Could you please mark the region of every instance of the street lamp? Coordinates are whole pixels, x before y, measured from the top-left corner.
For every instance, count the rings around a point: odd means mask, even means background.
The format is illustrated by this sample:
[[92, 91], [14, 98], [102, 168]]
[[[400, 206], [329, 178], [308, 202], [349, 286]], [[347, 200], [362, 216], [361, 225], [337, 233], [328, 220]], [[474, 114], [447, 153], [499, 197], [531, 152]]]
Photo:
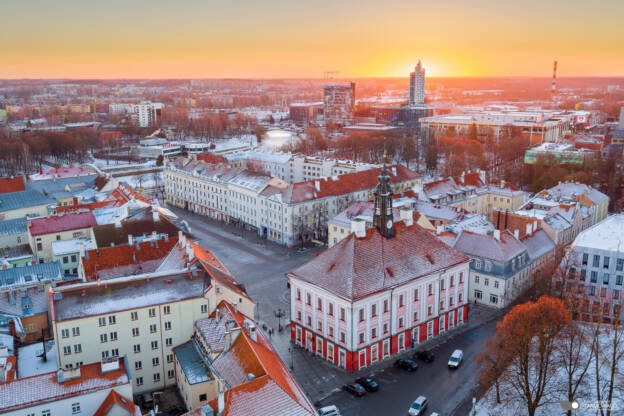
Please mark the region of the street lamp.
[[279, 318], [278, 319], [278, 332], [281, 332], [283, 328], [282, 329], [281, 322], [281, 317], [282, 319], [285, 315], [284, 310], [283, 312], [279, 307], [277, 311], [274, 311], [275, 317]]

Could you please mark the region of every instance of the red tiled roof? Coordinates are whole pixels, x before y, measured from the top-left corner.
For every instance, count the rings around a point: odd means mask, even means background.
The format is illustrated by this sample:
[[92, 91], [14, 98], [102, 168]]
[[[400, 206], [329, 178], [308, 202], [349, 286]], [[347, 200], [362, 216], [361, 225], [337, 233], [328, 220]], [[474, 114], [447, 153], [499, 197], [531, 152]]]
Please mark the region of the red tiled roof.
[[30, 407], [37, 405], [110, 388], [130, 383], [126, 371], [124, 360], [119, 359], [119, 369], [105, 373], [101, 373], [101, 364], [98, 362], [80, 366], [80, 377], [59, 383], [56, 371], [24, 378], [15, 379], [10, 382], [2, 383], [0, 389], [0, 413]]
[[14, 177], [0, 178], [0, 193], [9, 193], [21, 191], [24, 191], [25, 189], [24, 181], [22, 176], [16, 176]]
[[480, 187], [485, 185], [481, 180], [478, 172], [468, 172], [463, 174], [463, 181], [461, 176], [456, 176], [453, 178], [456, 183], [462, 186], [469, 186]]
[[111, 192], [104, 200], [107, 201], [117, 201], [121, 205], [133, 199], [141, 201], [150, 204], [150, 200], [146, 198], [136, 191], [133, 188], [122, 183], [119, 183], [116, 189]]
[[52, 168], [41, 173], [37, 174], [31, 175], [31, 179], [38, 180], [42, 180], [57, 178], [69, 178], [74, 177], [95, 175], [96, 173], [91, 170], [76, 166], [70, 166], [68, 167]]
[[89, 203], [58, 206], [54, 209], [57, 214], [75, 211], [90, 211], [101, 208], [107, 207], [113, 205], [114, 203], [110, 201], [102, 201], [96, 202]]
[[413, 280], [468, 261], [465, 255], [449, 247], [430, 233], [418, 225], [407, 226], [398, 221], [395, 225], [395, 237], [386, 239], [376, 228], [367, 229], [365, 237], [359, 238], [352, 234], [318, 256], [288, 273], [288, 277], [302, 280], [308, 282], [346, 299], [353, 300], [360, 299], [377, 292], [401, 285]]
[[216, 268], [229, 273], [227, 269], [219, 260], [213, 252], [208, 249], [201, 246], [193, 242], [188, 241], [193, 248], [195, 257], [196, 257], [204, 263], [208, 264]]
[[[519, 231], [519, 238], [526, 236], [526, 227], [529, 223], [533, 227], [535, 219], [523, 215], [519, 215], [509, 212], [499, 211], [497, 210], [493, 212], [493, 224], [495, 228], [502, 231], [506, 229], [513, 233], [515, 229]], [[537, 231], [536, 229], [531, 231]]]
[[97, 225], [96, 219], [90, 211], [88, 212], [84, 212], [70, 213], [61, 215], [30, 219], [29, 229], [30, 233], [34, 236], [52, 233], [92, 227]]
[[[292, 204], [327, 197], [336, 196], [369, 189], [374, 189], [378, 182], [377, 178], [382, 168], [376, 168], [368, 170], [340, 175], [334, 178], [320, 179], [313, 180], [292, 184], [282, 191], [282, 198], [284, 202]], [[388, 171], [390, 178], [390, 184], [394, 184], [419, 178], [419, 174], [410, 170], [401, 164], [388, 167]], [[319, 183], [319, 191], [316, 187], [317, 182]], [[396, 174], [393, 173], [396, 168]]]
[[226, 158], [220, 155], [216, 155], [211, 153], [203, 153], [201, 154], [197, 154], [197, 159], [204, 162], [214, 164], [226, 163], [228, 162]]
[[114, 405], [118, 405], [127, 411], [129, 416], [141, 416], [140, 408], [133, 403], [132, 401], [127, 399], [123, 396], [118, 393], [114, 390], [111, 390], [105, 399], [97, 410], [92, 416], [107, 416], [109, 412]]
[[15, 356], [7, 356], [6, 359], [6, 370], [5, 379], [4, 381], [0, 381], [0, 386], [5, 383], [11, 382], [12, 381], [16, 378], [17, 366], [17, 357]]
[[172, 237], [167, 241], [163, 239], [158, 240], [158, 244], [148, 241], [138, 243], [139, 249], [137, 249], [137, 244], [129, 245], [120, 245], [89, 250], [87, 252], [87, 256], [83, 257], [82, 262], [86, 281], [92, 281], [97, 280], [98, 274], [106, 270], [123, 266], [136, 265], [137, 270], [141, 270], [142, 273], [147, 273], [155, 270], [160, 262], [154, 262], [151, 267], [145, 263], [154, 260], [164, 259], [167, 256], [178, 241], [178, 237]]

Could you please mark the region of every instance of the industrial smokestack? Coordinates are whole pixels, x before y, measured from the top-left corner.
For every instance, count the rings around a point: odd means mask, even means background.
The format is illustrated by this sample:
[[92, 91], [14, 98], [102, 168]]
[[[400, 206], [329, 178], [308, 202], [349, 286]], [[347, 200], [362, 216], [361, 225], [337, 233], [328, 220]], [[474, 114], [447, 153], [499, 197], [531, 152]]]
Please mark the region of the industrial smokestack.
[[557, 61], [554, 61], [553, 75], [552, 86], [552, 90], [551, 92], [552, 98], [554, 101], [554, 98], [556, 90], [556, 79], [557, 65]]

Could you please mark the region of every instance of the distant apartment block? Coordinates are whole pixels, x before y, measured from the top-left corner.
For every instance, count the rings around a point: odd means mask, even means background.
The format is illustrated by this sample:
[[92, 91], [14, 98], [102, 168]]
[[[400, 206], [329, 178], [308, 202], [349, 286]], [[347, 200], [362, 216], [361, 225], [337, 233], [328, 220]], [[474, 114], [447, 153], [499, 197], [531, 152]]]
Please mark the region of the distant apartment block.
[[343, 126], [352, 124], [353, 120], [353, 114], [355, 102], [355, 83], [352, 82], [348, 85], [327, 85], [324, 87], [323, 96], [324, 109], [323, 110], [325, 123], [332, 123]]

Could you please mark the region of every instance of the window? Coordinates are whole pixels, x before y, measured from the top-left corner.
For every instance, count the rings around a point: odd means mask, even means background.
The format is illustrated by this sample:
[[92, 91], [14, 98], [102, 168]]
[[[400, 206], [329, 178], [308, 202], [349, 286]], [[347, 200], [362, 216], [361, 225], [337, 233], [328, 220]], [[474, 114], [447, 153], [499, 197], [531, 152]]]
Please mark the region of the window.
[[489, 286], [489, 278], [485, 278], [484, 280], [484, 284], [485, 286]]
[[439, 283], [440, 289], [441, 290], [445, 290], [445, 282], [442, 278], [442, 281], [441, 279]]
[[69, 260], [68, 256], [64, 256], [63, 259], [63, 264], [67, 264], [69, 261]]
[[158, 341], [152, 341], [151, 344], [151, 348], [153, 349], [157, 349], [158, 347]]
[[135, 344], [133, 347], [134, 353], [140, 353], [141, 349], [140, 344]]
[[132, 336], [139, 336], [139, 328], [132, 328]]
[[445, 306], [444, 300], [441, 300], [440, 303], [440, 310], [443, 310]]
[[418, 312], [414, 312], [413, 315], [413, 320], [414, 322], [418, 322]]
[[141, 370], [142, 368], [142, 361], [135, 361], [135, 370]]
[[71, 347], [69, 346], [65, 346], [64, 345], [63, 350], [64, 355], [70, 355], [71, 353]]
[[430, 304], [427, 308], [427, 315], [430, 316], [433, 314], [433, 310], [431, 305]]
[[482, 298], [482, 291], [478, 290], [475, 290], [474, 293], [475, 298], [479, 300], [483, 299]]
[[42, 410], [41, 416], [51, 416], [51, 411], [48, 409], [44, 410]]
[[62, 328], [61, 333], [62, 338], [68, 338], [69, 336], [69, 329], [63, 329]]
[[158, 366], [159, 364], [159, 359], [158, 357], [154, 357], [153, 359], [152, 357], [152, 362], [153, 366]]
[[137, 377], [136, 380], [136, 384], [139, 386], [143, 385], [143, 377]]
[[340, 341], [341, 343], [345, 343], [346, 336], [345, 332], [341, 332], [340, 335]]
[[617, 275], [616, 278], [616, 285], [622, 285], [623, 283], [623, 276], [621, 275]]
[[617, 271], [623, 271], [624, 269], [624, 259], [617, 259], [616, 268]]
[[307, 316], [307, 326], [310, 327], [311, 327], [312, 322], [311, 320], [311, 316]]
[[428, 296], [431, 296], [433, 293], [433, 286], [434, 285], [430, 284], [428, 286]]
[[498, 289], [499, 287], [499, 283], [496, 279], [494, 282], [494, 288]]
[[333, 303], [329, 303], [328, 306], [328, 312], [329, 316], [333, 316], [334, 312], [334, 307]]
[[[174, 370], [168, 370], [167, 374], [168, 378], [174, 378], [175, 375]], [[205, 397], [205, 393], [204, 396], [204, 400], [206, 400]], [[201, 399], [201, 394], [200, 397]]]
[[459, 284], [462, 284], [463, 282], [463, 272], [460, 272], [459, 275]]
[[364, 321], [364, 309], [362, 308], [360, 309], [359, 310], [359, 322]]
[[399, 328], [403, 328], [404, 324], [404, 318], [402, 317], [400, 317], [398, 321], [398, 326]]
[[418, 289], [414, 289], [414, 301], [418, 301], [419, 300], [418, 297]]
[[460, 293], [458, 295], [458, 303], [461, 304], [463, 299], [463, 295], [464, 294]]
[[311, 305], [311, 296], [308, 292], [306, 295], [306, 303], [307, 305]]
[[319, 298], [317, 300], [317, 309], [320, 311], [322, 311], [322, 300], [323, 299]]
[[603, 262], [603, 268], [605, 269], [609, 269], [610, 258], [606, 256], [605, 255]]
[[296, 299], [300, 301], [301, 299], [301, 291], [298, 287], [296, 290]]
[[333, 338], [334, 334], [334, 330], [332, 326], [328, 326], [328, 334], [330, 338]]
[[170, 307], [171, 306], [167, 305], [163, 307], [163, 313], [166, 315], [170, 314]]
[[475, 259], [475, 267], [476, 269], [480, 269], [481, 267], [481, 260], [477, 259]]
[[80, 328], [78, 327], [73, 327], [72, 330], [72, 335], [75, 336], [79, 336], [80, 334]]
[[156, 332], [157, 331], [156, 324], [150, 324], [150, 334], [152, 334]]
[[166, 359], [168, 364], [169, 363], [170, 363], [174, 361], [174, 355], [172, 354], [167, 354]]
[[100, 342], [103, 343], [107, 342], [108, 341], [107, 338], [107, 334], [100, 334]]
[[383, 303], [383, 309], [384, 313], [387, 313], [389, 310], [389, 303], [387, 299], [385, 299]]
[[139, 319], [139, 313], [137, 312], [130, 312], [130, 319], [134, 321], [137, 321], [135, 320]]
[[109, 356], [109, 351], [107, 350], [105, 350], [101, 352], [102, 359], [108, 358]]
[[374, 327], [371, 331], [371, 338], [373, 338], [373, 339], [377, 337], [377, 329], [375, 328]]
[[480, 280], [480, 276], [476, 275], [478, 276], [475, 276], [475, 283], [478, 284]]
[[609, 273], [604, 273], [603, 276], [603, 284], [608, 286], [610, 277]]
[[116, 323], [116, 317], [113, 315], [112, 315], [108, 317], [109, 325], [112, 325]]
[[168, 347], [172, 345], [172, 338], [166, 338], [166, 346], [168, 346]]
[[119, 355], [119, 352], [117, 348], [113, 348], [111, 351], [111, 356], [116, 357], [120, 356]]
[[159, 382], [160, 380], [160, 373], [154, 373], [153, 376], [153, 381], [155, 382]]
[[99, 326], [105, 326], [106, 324], [106, 319], [104, 317], [100, 317], [98, 320]]
[[149, 317], [154, 317], [156, 316], [156, 312], [155, 308], [150, 308], [149, 311]]
[[371, 305], [371, 315], [372, 317], [376, 317], [377, 315], [376, 304], [372, 304], [374, 305]]
[[75, 344], [74, 347], [74, 353], [81, 353], [82, 351], [81, 344]]
[[112, 341], [116, 341], [118, 339], [116, 330], [115, 332], [111, 332], [110, 335], [110, 340]]
[[171, 330], [172, 327], [171, 322], [172, 321], [166, 321], [164, 327], [165, 325], [165, 330]]
[[453, 287], [454, 285], [454, 276], [451, 275], [450, 278], [449, 283], [449, 287]]
[[489, 261], [485, 261], [485, 270], [487, 271], [491, 271], [492, 265], [493, 264]]
[[320, 321], [317, 321], [317, 330], [320, 332], [322, 332], [323, 325], [322, 321], [318, 320]]
[[593, 267], [599, 267], [600, 260], [600, 256], [598, 255], [594, 255], [593, 258]]
[[400, 295], [399, 296], [399, 307], [403, 307], [404, 305], [404, 295], [402, 294]]
[[364, 343], [364, 334], [363, 332], [359, 334], [359, 341], [360, 345], [362, 343]]
[[201, 314], [202, 313], [207, 313], [208, 309], [208, 305], [204, 304], [203, 303], [200, 307]]
[[595, 271], [591, 271], [591, 281], [592, 283], [596, 283], [597, 281], [597, 272]]
[[588, 253], [583, 253], [582, 260], [582, 265], [587, 265], [588, 263]]
[[580, 275], [580, 279], [583, 281], [586, 280], [586, 269], [581, 269]]
[[494, 295], [490, 295], [490, 303], [495, 304], [499, 303], [498, 302], [498, 296]]

